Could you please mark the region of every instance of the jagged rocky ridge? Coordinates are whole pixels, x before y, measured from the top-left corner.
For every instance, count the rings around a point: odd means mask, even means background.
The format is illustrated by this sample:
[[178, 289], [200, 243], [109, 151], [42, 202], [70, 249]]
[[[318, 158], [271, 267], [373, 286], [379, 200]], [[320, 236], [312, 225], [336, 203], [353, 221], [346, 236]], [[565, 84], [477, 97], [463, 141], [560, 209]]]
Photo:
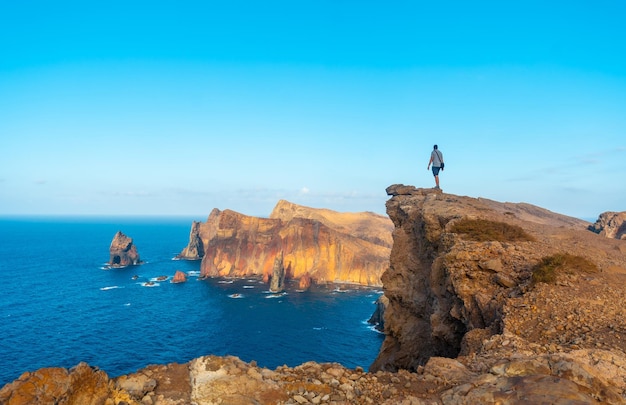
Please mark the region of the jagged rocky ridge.
[[602, 213], [594, 224], [589, 226], [589, 230], [599, 234], [608, 238], [626, 240], [626, 211], [622, 212], [609, 212], [611, 211]]
[[[383, 276], [385, 296], [389, 301], [384, 312], [386, 339], [369, 373], [360, 368], [351, 370], [335, 363], [311, 363], [269, 370], [233, 357], [205, 356], [184, 364], [153, 365], [132, 374], [110, 379], [105, 373], [82, 363], [72, 370], [53, 368], [27, 373], [0, 391], [0, 403], [119, 404], [293, 404], [300, 403], [329, 404], [626, 404], [626, 337], [625, 316], [626, 246], [622, 240], [604, 238], [588, 230], [588, 223], [526, 204], [513, 204], [458, 196], [396, 184], [388, 189], [387, 211], [395, 225], [389, 270]], [[484, 219], [519, 226], [533, 238], [526, 241], [472, 241], [467, 235], [454, 231], [455, 224], [467, 218]], [[598, 272], [580, 272], [577, 268], [561, 269], [554, 284], [531, 283], [533, 267], [545, 257], [563, 252], [582, 257], [596, 264]]]
[[315, 283], [346, 282], [368, 285], [381, 285], [380, 277], [387, 267], [392, 243], [391, 236], [393, 225], [389, 218], [369, 212], [355, 213], [341, 213], [329, 210], [309, 208], [281, 200], [276, 205], [269, 218], [248, 216], [231, 210], [213, 210], [205, 223], [193, 222], [189, 244], [178, 257], [185, 259], [202, 259], [201, 277], [225, 276], [229, 277], [262, 276], [267, 279], [271, 276], [276, 258], [282, 254], [287, 278], [305, 279]]

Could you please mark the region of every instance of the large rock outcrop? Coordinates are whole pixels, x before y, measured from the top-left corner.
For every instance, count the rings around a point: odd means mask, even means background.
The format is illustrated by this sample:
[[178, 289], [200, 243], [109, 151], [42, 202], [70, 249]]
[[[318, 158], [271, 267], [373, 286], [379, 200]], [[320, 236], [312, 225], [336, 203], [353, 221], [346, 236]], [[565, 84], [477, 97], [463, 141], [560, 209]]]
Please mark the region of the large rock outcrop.
[[127, 236], [120, 231], [115, 234], [110, 246], [110, 255], [109, 266], [114, 267], [122, 267], [141, 264], [141, 260], [136, 247], [133, 242], [133, 239]]
[[594, 224], [589, 226], [589, 230], [590, 230], [602, 236], [615, 239], [626, 240], [626, 211], [621, 212], [606, 212], [602, 213]]
[[204, 255], [204, 242], [201, 237], [201, 233], [205, 233], [202, 228], [205, 227], [202, 222], [194, 221], [193, 220], [190, 232], [189, 240], [188, 244], [176, 258], [188, 260], [200, 260]]
[[[457, 358], [474, 371], [486, 372], [501, 362], [517, 357], [525, 362], [546, 364], [535, 371], [528, 367], [519, 372], [525, 375], [554, 376], [555, 369], [548, 367], [550, 356], [583, 358], [613, 355], [623, 360], [626, 347], [626, 329], [621, 326], [624, 313], [626, 270], [626, 248], [622, 242], [605, 239], [587, 231], [589, 223], [526, 204], [515, 204], [444, 194], [438, 191], [395, 185], [386, 190], [392, 197], [387, 203], [387, 212], [395, 225], [390, 267], [383, 276], [384, 292], [389, 301], [384, 317], [386, 339], [370, 370], [419, 370], [435, 357]], [[533, 272], [546, 258], [561, 257], [566, 253], [577, 259], [572, 263], [593, 263], [597, 272], [583, 272], [574, 264], [558, 273], [555, 284], [533, 283]], [[518, 239], [512, 231], [501, 239], [486, 235], [485, 240], [477, 240], [458, 230], [457, 225], [468, 219], [498, 224], [503, 228], [522, 230], [528, 237]], [[623, 394], [626, 381], [607, 383], [616, 385]], [[602, 379], [602, 372], [593, 372], [593, 378]]]
[[201, 277], [227, 276], [232, 277], [243, 277], [253, 275], [270, 277], [277, 255], [282, 252], [287, 277], [299, 279], [306, 274], [316, 283], [335, 282], [348, 282], [366, 285], [381, 285], [380, 276], [388, 265], [393, 225], [387, 217], [368, 212], [358, 213], [341, 213], [329, 210], [305, 207], [280, 200], [268, 218], [248, 216], [231, 210], [213, 210], [205, 223], [193, 223], [189, 244], [178, 257], [185, 258], [196, 258], [198, 240], [202, 241], [203, 257], [201, 267]]

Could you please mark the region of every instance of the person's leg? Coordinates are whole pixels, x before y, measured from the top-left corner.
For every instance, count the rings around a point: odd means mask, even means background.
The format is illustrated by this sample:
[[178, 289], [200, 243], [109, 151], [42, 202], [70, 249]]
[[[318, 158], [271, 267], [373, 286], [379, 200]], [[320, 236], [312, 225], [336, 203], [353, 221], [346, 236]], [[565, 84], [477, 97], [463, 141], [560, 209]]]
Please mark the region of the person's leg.
[[436, 184], [436, 188], [439, 188], [439, 179], [438, 175], [440, 168], [438, 167], [433, 166], [433, 168], [432, 169]]

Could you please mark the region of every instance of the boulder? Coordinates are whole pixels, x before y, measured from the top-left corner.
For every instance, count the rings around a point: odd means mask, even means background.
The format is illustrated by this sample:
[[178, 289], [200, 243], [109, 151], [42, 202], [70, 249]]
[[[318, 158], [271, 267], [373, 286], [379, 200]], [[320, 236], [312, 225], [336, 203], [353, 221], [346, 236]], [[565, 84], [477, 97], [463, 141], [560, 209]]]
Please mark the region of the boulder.
[[183, 283], [187, 281], [187, 275], [183, 272], [179, 270], [177, 270], [174, 275], [171, 282], [174, 283]]
[[31, 404], [82, 404], [89, 405], [104, 404], [107, 398], [129, 399], [126, 394], [114, 392], [112, 383], [105, 372], [82, 362], [69, 370], [62, 368], [45, 368], [32, 372], [26, 372], [17, 380], [4, 386], [0, 392], [0, 403], [12, 405]]

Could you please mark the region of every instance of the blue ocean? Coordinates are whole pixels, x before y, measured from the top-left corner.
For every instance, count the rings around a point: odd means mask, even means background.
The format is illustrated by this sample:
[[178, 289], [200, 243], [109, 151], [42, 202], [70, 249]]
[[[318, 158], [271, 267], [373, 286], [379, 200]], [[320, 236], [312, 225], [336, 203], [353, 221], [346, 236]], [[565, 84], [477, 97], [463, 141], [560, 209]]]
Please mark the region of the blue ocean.
[[[46, 367], [71, 367], [83, 361], [103, 369], [112, 377], [136, 371], [150, 364], [183, 363], [203, 355], [235, 355], [246, 361], [255, 360], [259, 366], [273, 369], [282, 365], [295, 366], [307, 361], [338, 362], [349, 368], [360, 366], [366, 370], [375, 358], [384, 337], [367, 324], [381, 290], [349, 285], [314, 286], [310, 291], [300, 292], [290, 283], [285, 294], [271, 294], [259, 278], [199, 280], [200, 261], [172, 260], [187, 245], [192, 218], [122, 218], [24, 217], [0, 219], [0, 273], [2, 280], [0, 303], [0, 387], [17, 378], [24, 372]], [[106, 269], [111, 241], [118, 230], [132, 238], [144, 264], [120, 269]], [[174, 284], [169, 281], [177, 269], [191, 275], [186, 283]], [[160, 276], [167, 276], [168, 280], [158, 281]]]

